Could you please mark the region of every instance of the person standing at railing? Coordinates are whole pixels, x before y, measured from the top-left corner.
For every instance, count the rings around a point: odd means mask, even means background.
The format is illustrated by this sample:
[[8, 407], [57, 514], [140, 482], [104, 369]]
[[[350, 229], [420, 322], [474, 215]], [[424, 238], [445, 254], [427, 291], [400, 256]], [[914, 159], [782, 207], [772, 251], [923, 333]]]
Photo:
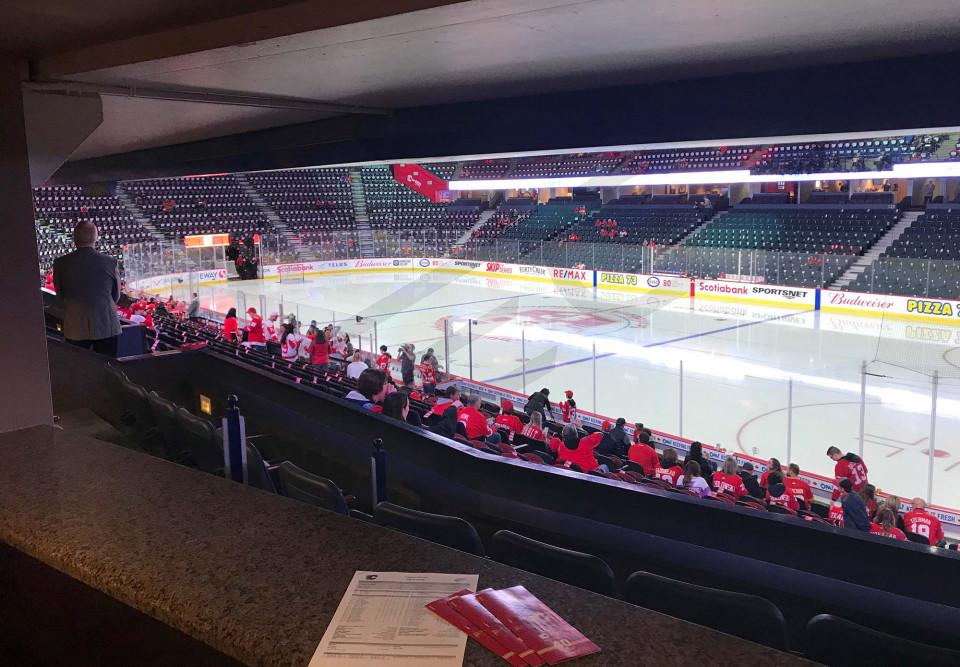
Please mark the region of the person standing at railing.
[[236, 308], [231, 307], [227, 313], [223, 323], [223, 336], [228, 342], [235, 343], [239, 343], [240, 339], [239, 326], [237, 316]]

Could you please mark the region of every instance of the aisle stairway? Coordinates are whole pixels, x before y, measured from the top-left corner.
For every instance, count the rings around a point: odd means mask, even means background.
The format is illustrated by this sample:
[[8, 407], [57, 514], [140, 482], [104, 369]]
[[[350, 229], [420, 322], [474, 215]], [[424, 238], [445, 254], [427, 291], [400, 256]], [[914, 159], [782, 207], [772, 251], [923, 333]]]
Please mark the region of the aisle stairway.
[[293, 250], [300, 261], [308, 260], [314, 258], [308, 249], [303, 247], [300, 237], [291, 230], [284, 222], [279, 215], [260, 193], [249, 181], [245, 173], [236, 173], [235, 177], [243, 192], [257, 207], [263, 214], [269, 222], [271, 226], [284, 242], [284, 246]]
[[836, 280], [828, 286], [828, 289], [844, 289], [848, 286], [890, 247], [896, 239], [922, 215], [924, 211], [908, 211], [903, 214], [899, 221], [878, 239], [871, 248], [855, 260], [853, 264]]
[[358, 242], [362, 257], [367, 258], [373, 257], [375, 253], [373, 239], [372, 229], [370, 225], [362, 179], [362, 173], [360, 168], [352, 168], [350, 172], [350, 185], [353, 203]]
[[462, 245], [468, 242], [472, 237], [473, 233], [487, 222], [492, 217], [496, 214], [496, 209], [492, 208], [482, 212], [477, 221], [471, 228], [467, 230], [455, 241], [454, 245]]
[[140, 225], [148, 231], [155, 240], [160, 241], [169, 240], [173, 237], [165, 234], [158, 230], [152, 223], [150, 219], [130, 195], [121, 187], [117, 187], [116, 192], [116, 197], [133, 216]]

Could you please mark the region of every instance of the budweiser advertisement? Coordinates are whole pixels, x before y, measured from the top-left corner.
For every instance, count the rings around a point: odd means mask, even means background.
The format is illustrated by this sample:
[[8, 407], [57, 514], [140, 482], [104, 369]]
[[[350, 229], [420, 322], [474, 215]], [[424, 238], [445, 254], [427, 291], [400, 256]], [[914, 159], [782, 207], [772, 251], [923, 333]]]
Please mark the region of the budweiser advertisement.
[[393, 164], [393, 177], [399, 182], [434, 202], [450, 202], [453, 198], [452, 192], [448, 188], [448, 183], [418, 164], [410, 163]]

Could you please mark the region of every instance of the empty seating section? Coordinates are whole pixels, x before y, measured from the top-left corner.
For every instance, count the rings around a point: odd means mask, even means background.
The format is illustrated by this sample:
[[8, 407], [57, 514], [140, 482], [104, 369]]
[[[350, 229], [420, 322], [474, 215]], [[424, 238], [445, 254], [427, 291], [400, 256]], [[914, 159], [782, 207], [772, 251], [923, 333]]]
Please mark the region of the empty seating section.
[[462, 167], [460, 176], [464, 179], [485, 180], [505, 178], [508, 175], [512, 166], [511, 160], [505, 159], [487, 159], [464, 163]]
[[77, 223], [83, 220], [93, 221], [98, 227], [100, 239], [99, 247], [103, 251], [121, 259], [124, 244], [153, 240], [151, 233], [138, 222], [118, 198], [110, 196], [91, 196], [84, 193], [82, 187], [69, 185], [38, 188], [34, 190], [34, 207], [41, 269], [45, 270], [51, 267], [54, 258], [73, 249], [72, 230]]
[[518, 159], [512, 176], [516, 178], [527, 178], [541, 176], [559, 176], [606, 175], [612, 173], [617, 166], [622, 162], [623, 156], [618, 153], [603, 153], [599, 154], [555, 155]]
[[820, 210], [780, 208], [751, 209], [747, 207], [734, 210], [716, 219], [685, 241], [685, 245], [702, 247], [754, 249], [817, 254], [827, 253], [852, 255], [859, 254], [871, 245], [896, 222], [899, 214], [893, 209], [871, 210], [852, 210], [848, 209]]
[[348, 169], [305, 169], [250, 174], [246, 176], [249, 183], [272, 209], [301, 245], [334, 245], [338, 257], [356, 256], [358, 249], [356, 235], [354, 209]]
[[247, 195], [238, 181], [233, 175], [192, 178], [164, 179], [125, 182], [120, 186], [140, 207], [156, 228], [170, 238], [180, 238], [187, 235], [215, 233], [227, 233], [236, 238], [245, 238], [257, 233], [270, 232], [272, 228], [263, 212]]
[[825, 171], [859, 171], [873, 169], [886, 169], [897, 163], [928, 159], [934, 157], [946, 135], [910, 135], [906, 136], [850, 141], [822, 142], [770, 146], [750, 165], [753, 173], [778, 173], [783, 174]]
[[960, 266], [956, 263], [960, 258], [960, 206], [956, 209], [929, 210], [921, 216], [896, 239], [880, 258], [845, 288], [852, 291], [867, 291], [914, 296], [927, 296], [953, 299], [960, 296]]
[[681, 171], [726, 170], [746, 169], [745, 162], [757, 151], [757, 146], [734, 146], [732, 147], [717, 147], [693, 149], [666, 149], [637, 152], [621, 169], [621, 173], [633, 173], [640, 174]]
[[375, 230], [454, 230], [465, 231], [475, 224], [480, 214], [479, 200], [471, 200], [467, 203], [456, 202], [452, 204], [434, 202], [396, 181], [389, 166], [373, 166], [362, 168], [362, 184], [370, 225]]

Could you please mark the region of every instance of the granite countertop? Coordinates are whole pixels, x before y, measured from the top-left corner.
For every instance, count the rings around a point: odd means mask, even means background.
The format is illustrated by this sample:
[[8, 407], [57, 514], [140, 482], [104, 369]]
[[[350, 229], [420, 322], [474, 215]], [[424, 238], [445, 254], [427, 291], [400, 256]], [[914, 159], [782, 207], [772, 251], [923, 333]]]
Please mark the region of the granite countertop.
[[[249, 665], [307, 665], [355, 570], [479, 573], [481, 587], [525, 586], [602, 647], [602, 653], [575, 661], [578, 666], [710, 664], [805, 664], [797, 658], [637, 607], [382, 528], [334, 514], [84, 436], [49, 427], [39, 427], [0, 435], [0, 539], [25, 553]], [[503, 661], [471, 640], [466, 652], [466, 665], [503, 665]]]

